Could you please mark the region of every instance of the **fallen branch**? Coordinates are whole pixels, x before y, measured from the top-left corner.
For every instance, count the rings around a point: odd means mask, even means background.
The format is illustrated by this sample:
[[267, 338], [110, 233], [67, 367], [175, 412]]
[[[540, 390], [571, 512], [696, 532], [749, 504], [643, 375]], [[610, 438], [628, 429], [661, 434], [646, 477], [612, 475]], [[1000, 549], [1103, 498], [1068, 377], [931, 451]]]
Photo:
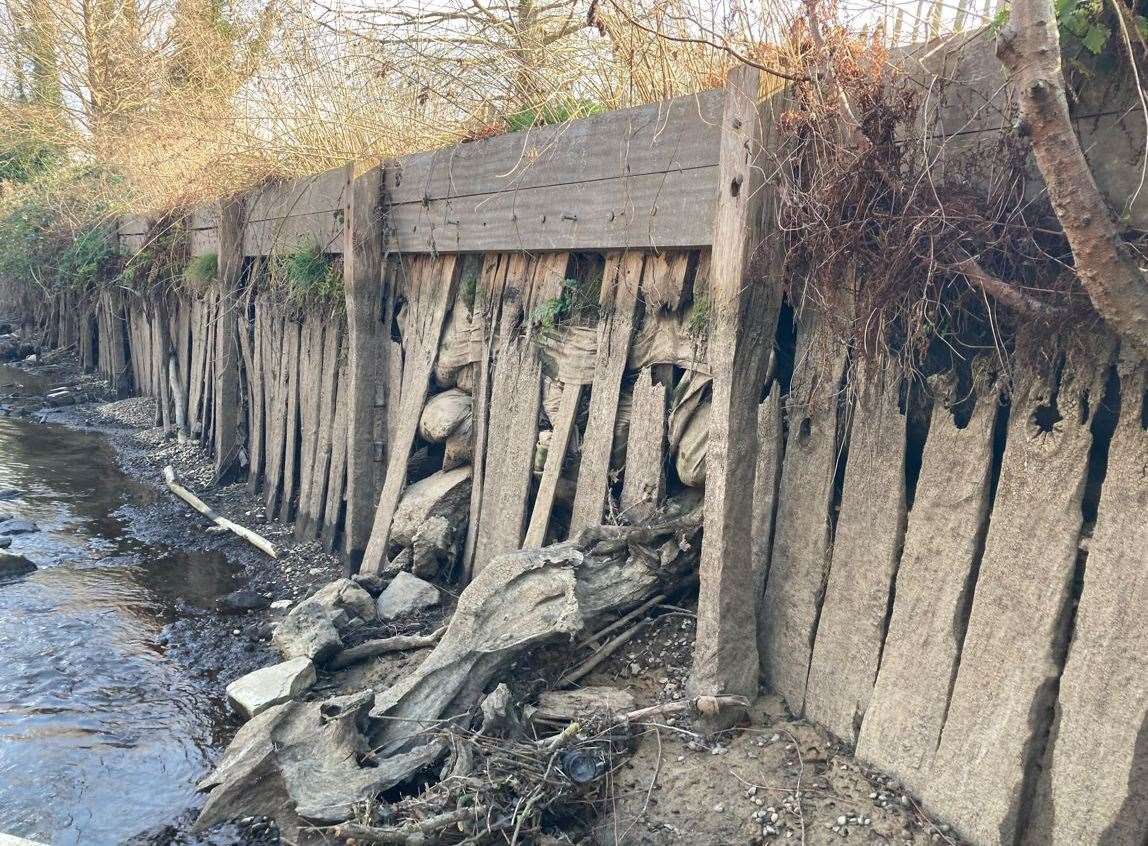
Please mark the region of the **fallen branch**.
[[421, 821], [397, 827], [376, 827], [355, 823], [344, 823], [334, 828], [335, 836], [341, 839], [351, 839], [364, 844], [380, 844], [387, 846], [394, 844], [401, 846], [421, 846], [441, 842], [437, 835], [446, 828], [471, 819], [479, 818], [486, 813], [482, 807], [460, 809], [433, 816]]
[[385, 654], [435, 646], [448, 627], [444, 626], [429, 635], [399, 636], [370, 640], [352, 647], [347, 648], [338, 653], [329, 663], [330, 669], [336, 670], [343, 669], [356, 663]]
[[588, 659], [576, 668], [561, 677], [557, 684], [558, 688], [570, 686], [591, 672], [615, 651], [627, 642], [642, 629], [653, 622], [654, 618], [645, 618], [601, 647]]
[[656, 705], [617, 715], [615, 719], [618, 723], [639, 721], [654, 716], [659, 716], [689, 711], [706, 716], [711, 716], [724, 708], [736, 708], [747, 710], [750, 702], [745, 697], [730, 695], [699, 696], [694, 699], [673, 701]]
[[986, 271], [974, 258], [970, 257], [955, 263], [954, 268], [966, 277], [969, 281], [988, 295], [995, 298], [1005, 305], [1023, 314], [1036, 317], [1050, 318], [1063, 314], [1063, 310], [1035, 299], [1014, 286], [994, 276]]
[[278, 559], [278, 551], [269, 541], [256, 533], [217, 514], [205, 503], [177, 481], [173, 467], [169, 465], [162, 470], [168, 488], [198, 512], [214, 522], [219, 527], [233, 533], [252, 544], [273, 559]]

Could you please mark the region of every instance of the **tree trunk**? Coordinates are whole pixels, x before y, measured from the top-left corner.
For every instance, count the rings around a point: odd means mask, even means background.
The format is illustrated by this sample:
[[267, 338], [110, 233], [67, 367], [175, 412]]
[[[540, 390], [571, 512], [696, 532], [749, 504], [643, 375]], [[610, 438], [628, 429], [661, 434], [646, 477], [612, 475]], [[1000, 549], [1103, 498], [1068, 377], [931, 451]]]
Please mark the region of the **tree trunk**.
[[1035, 158], [1047, 186], [1051, 202], [1072, 249], [1076, 271], [1096, 310], [1119, 336], [1143, 354], [1148, 354], [1148, 285], [1130, 248], [1121, 241], [1119, 228], [1095, 182], [1071, 122], [1065, 90], [1057, 23], [1050, 0], [1014, 0], [1009, 24], [998, 43], [997, 53], [1018, 92], [1020, 114], [1024, 127], [1031, 136]]

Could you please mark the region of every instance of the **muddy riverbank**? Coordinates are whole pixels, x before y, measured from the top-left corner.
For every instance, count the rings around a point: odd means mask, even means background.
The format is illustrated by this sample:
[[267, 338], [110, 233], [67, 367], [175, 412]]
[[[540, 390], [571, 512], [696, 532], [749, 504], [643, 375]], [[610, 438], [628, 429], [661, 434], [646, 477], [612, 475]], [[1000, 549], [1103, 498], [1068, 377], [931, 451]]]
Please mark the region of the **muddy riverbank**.
[[[16, 491], [0, 511], [37, 524], [39, 531], [13, 536], [10, 552], [26, 557], [40, 568], [28, 576], [0, 581], [0, 747], [0, 831], [55, 843], [258, 843], [270, 837], [259, 823], [212, 833], [205, 841], [185, 833], [203, 799], [194, 788], [240, 725], [225, 705], [224, 687], [236, 677], [271, 661], [267, 643], [275, 609], [225, 613], [220, 598], [240, 590], [253, 605], [297, 599], [338, 573], [338, 561], [313, 545], [293, 544], [290, 526], [263, 523], [261, 506], [238, 485], [204, 493], [202, 483], [210, 480], [209, 458], [195, 445], [167, 441], [152, 426], [155, 406], [147, 398], [101, 403], [101, 387], [66, 360], [53, 364], [0, 368], [0, 487]], [[174, 464], [182, 479], [220, 511], [263, 532], [283, 550], [283, 559], [274, 563], [232, 536], [206, 532], [207, 522], [166, 492], [159, 473], [165, 464]], [[68, 386], [81, 403], [54, 406], [44, 398], [60, 386]]]

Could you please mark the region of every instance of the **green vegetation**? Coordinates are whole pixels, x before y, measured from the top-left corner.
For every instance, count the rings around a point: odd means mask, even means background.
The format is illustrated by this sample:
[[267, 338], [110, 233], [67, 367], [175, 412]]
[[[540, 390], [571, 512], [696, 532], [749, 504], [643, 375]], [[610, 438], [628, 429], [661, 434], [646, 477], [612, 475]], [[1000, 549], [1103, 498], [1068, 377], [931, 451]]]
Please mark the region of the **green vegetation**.
[[343, 301], [343, 284], [341, 264], [324, 253], [317, 243], [300, 245], [290, 252], [273, 257], [270, 262], [270, 275], [272, 287], [282, 290], [288, 302], [300, 305], [315, 302]]
[[571, 278], [563, 279], [561, 294], [542, 303], [531, 314], [531, 324], [547, 329], [552, 329], [565, 323], [591, 321], [598, 317], [600, 310], [598, 299], [600, 284], [594, 285]]
[[[0, 204], [0, 283], [16, 286], [33, 285], [50, 294], [62, 290], [86, 290], [115, 276], [118, 260], [108, 225], [102, 222], [108, 217], [107, 210], [90, 189], [95, 175], [85, 171], [69, 169], [36, 173]], [[32, 174], [26, 163], [17, 169], [24, 175]]]
[[192, 289], [201, 290], [218, 278], [218, 256], [215, 252], [192, 257], [184, 272], [184, 280]]
[[599, 104], [583, 99], [559, 99], [537, 105], [533, 105], [507, 115], [505, 121], [508, 132], [514, 132], [551, 124], [562, 123], [587, 117], [603, 112], [604, 108]]
[[695, 299], [691, 307], [687, 326], [689, 334], [695, 336], [700, 336], [705, 334], [708, 328], [710, 318], [711, 304], [707, 296], [703, 295]]

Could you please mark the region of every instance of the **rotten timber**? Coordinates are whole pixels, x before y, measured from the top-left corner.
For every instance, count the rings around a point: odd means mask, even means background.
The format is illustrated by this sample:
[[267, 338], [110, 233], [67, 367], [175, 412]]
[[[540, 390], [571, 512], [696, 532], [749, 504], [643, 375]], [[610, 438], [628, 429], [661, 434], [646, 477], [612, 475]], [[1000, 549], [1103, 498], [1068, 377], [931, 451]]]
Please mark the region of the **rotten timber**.
[[965, 620], [989, 509], [995, 423], [998, 413], [999, 385], [980, 392], [966, 425], [958, 427], [953, 409], [955, 381], [947, 385], [933, 379], [934, 406], [896, 581], [896, 594], [879, 670], [857, 742], [857, 755], [894, 775], [919, 796], [924, 790], [932, 773], [932, 762], [940, 737], [959, 660]]
[[406, 313], [403, 339], [404, 349], [404, 368], [397, 428], [388, 463], [387, 472], [361, 568], [364, 573], [377, 573], [385, 562], [388, 550], [391, 521], [406, 483], [408, 461], [417, 431], [419, 419], [426, 398], [449, 303], [453, 301], [456, 263], [453, 255], [436, 258], [418, 258], [413, 261], [408, 279]]
[[1014, 397], [1000, 477], [949, 709], [933, 765], [933, 774], [922, 798], [934, 812], [954, 822], [964, 836], [977, 842], [1012, 842], [1025, 825], [1053, 703], [1052, 696], [1060, 671], [1082, 520], [1081, 506], [1092, 438], [1089, 426], [1094, 409], [1084, 398], [1100, 398], [1109, 350], [1068, 360], [1060, 378], [1022, 368], [1014, 377]]
[[773, 548], [761, 616], [760, 641], [765, 651], [761, 657], [765, 684], [784, 697], [792, 713], [803, 713], [807, 678], [831, 549], [831, 514], [835, 473], [839, 457], [838, 395], [845, 375], [846, 351], [809, 312], [799, 323], [795, 368], [787, 405], [789, 426], [780, 487]]
[[899, 382], [897, 364], [887, 362], [870, 375], [859, 363], [849, 440], [849, 452], [825, 596], [816, 633], [805, 700], [805, 715], [854, 745], [878, 672], [892, 587], [902, 549], [906, 520], [905, 457], [906, 449], [906, 415], [899, 410]]
[[590, 396], [589, 414], [582, 445], [582, 452], [570, 526], [571, 536], [602, 521], [608, 495], [610, 463], [623, 375], [628, 356], [644, 259], [642, 253], [626, 252], [608, 255], [602, 285], [600, 302], [603, 313], [599, 321], [595, 376]]

